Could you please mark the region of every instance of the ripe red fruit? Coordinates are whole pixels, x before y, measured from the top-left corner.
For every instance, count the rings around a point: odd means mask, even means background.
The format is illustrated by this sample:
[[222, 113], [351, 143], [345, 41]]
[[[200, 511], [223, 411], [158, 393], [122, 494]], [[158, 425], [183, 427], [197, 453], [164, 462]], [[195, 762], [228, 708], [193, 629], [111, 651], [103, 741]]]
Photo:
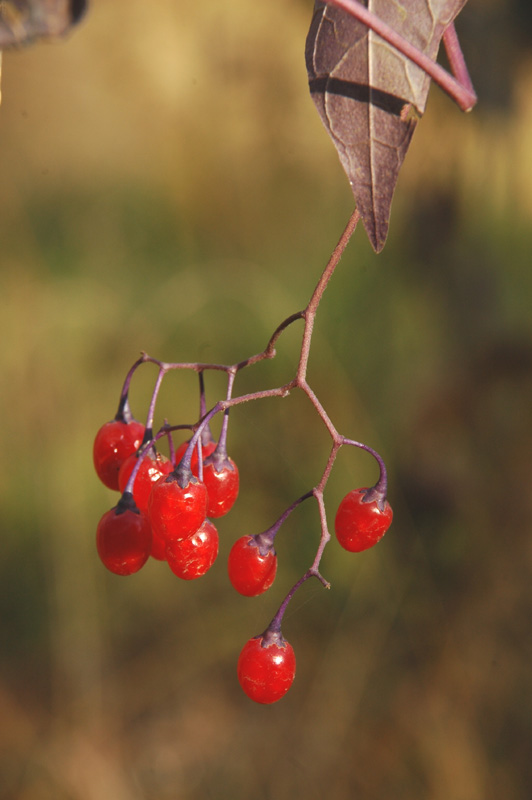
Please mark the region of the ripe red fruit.
[[[164, 475], [168, 475], [173, 469], [173, 463], [161, 454], [157, 453], [154, 459], [149, 454], [143, 457], [133, 485], [133, 497], [138, 508], [142, 511], [148, 513], [148, 503], [152, 488], [154, 483]], [[137, 454], [132, 454], [125, 460], [120, 468], [118, 477], [119, 489], [122, 493], [124, 491], [130, 476], [138, 460]]]
[[217, 529], [207, 518], [197, 532], [181, 540], [169, 542], [166, 548], [166, 559], [173, 573], [184, 580], [192, 580], [205, 574], [213, 564], [218, 554], [219, 539]]
[[361, 552], [375, 545], [384, 535], [390, 526], [393, 518], [393, 510], [386, 500], [381, 508], [377, 499], [366, 503], [364, 499], [369, 489], [361, 488], [349, 492], [340, 503], [335, 520], [335, 532], [340, 545], [349, 552]]
[[151, 551], [150, 555], [157, 560], [162, 561], [166, 561], [166, 541], [160, 537], [152, 531], [152, 542]]
[[118, 475], [120, 467], [127, 457], [136, 451], [141, 444], [145, 429], [143, 425], [135, 420], [128, 422], [117, 420], [113, 420], [104, 424], [96, 434], [93, 447], [93, 461], [96, 472], [101, 481], [109, 488], [118, 491]]
[[163, 476], [154, 484], [151, 492], [148, 506], [149, 516], [154, 534], [167, 542], [181, 540], [194, 533], [200, 528], [206, 518], [207, 498], [207, 492], [204, 484], [199, 482], [193, 475], [183, 488], [174, 471], [167, 476]]
[[96, 540], [98, 553], [103, 564], [112, 572], [118, 575], [129, 575], [138, 571], [146, 562], [150, 554], [152, 542], [151, 526], [147, 517], [137, 509], [130, 494], [128, 499], [124, 495], [116, 507], [105, 513], [98, 524]]
[[238, 660], [237, 669], [238, 679], [243, 690], [249, 698], [258, 703], [265, 704], [274, 703], [283, 697], [292, 685], [295, 676], [296, 666], [295, 654], [291, 645], [281, 637], [277, 640], [267, 645], [262, 635], [251, 639], [244, 645]]
[[273, 547], [262, 554], [254, 537], [249, 535], [240, 538], [234, 544], [230, 552], [228, 560], [228, 573], [231, 584], [241, 594], [248, 597], [256, 596], [269, 589], [275, 578], [277, 567], [277, 557]]
[[203, 472], [203, 481], [206, 485], [208, 497], [207, 510], [207, 516], [217, 518], [226, 514], [233, 506], [237, 498], [239, 490], [239, 472], [235, 463], [232, 459], [228, 458], [224, 460], [222, 469], [218, 471], [214, 462], [210, 462], [204, 465]]
[[[216, 450], [217, 442], [212, 441], [202, 446], [202, 460], [204, 460]], [[188, 447], [189, 442], [185, 441], [179, 446], [176, 451], [174, 460], [176, 465], [178, 466]], [[194, 449], [191, 459], [191, 469], [193, 474], [198, 478], [198, 459], [197, 448]]]

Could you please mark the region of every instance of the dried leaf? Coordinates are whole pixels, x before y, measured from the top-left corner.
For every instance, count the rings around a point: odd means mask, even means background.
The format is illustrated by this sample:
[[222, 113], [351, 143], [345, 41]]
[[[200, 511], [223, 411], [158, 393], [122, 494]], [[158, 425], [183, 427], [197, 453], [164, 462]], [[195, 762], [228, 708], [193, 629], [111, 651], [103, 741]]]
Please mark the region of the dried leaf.
[[[311, 94], [323, 122], [334, 143], [352, 188], [369, 239], [377, 253], [383, 248], [387, 236], [391, 204], [398, 175], [418, 119], [425, 110], [430, 81], [426, 73], [347, 12], [317, 0], [307, 40], [305, 53]], [[434, 61], [444, 31], [465, 4], [466, 0], [366, 0], [361, 3]]]
[[63, 35], [75, 24], [79, 21], [86, 8], [86, 0], [0, 0], [0, 50], [29, 43], [36, 39], [54, 37]]

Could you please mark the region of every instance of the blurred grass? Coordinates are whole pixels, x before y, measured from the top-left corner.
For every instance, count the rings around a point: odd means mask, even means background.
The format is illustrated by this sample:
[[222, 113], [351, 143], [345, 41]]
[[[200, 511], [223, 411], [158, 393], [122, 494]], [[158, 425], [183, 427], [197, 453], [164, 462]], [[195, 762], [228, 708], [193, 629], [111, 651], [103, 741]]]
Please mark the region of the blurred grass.
[[[250, 602], [232, 595], [223, 571], [226, 553], [238, 534], [262, 530], [318, 479], [329, 443], [303, 396], [239, 408], [231, 427], [231, 452], [241, 467], [242, 495], [232, 515], [221, 523], [220, 561], [205, 580], [182, 586], [156, 562], [126, 581], [104, 573], [94, 551], [94, 526], [113, 499], [91, 473], [93, 433], [114, 414], [122, 378], [141, 349], [163, 359], [232, 362], [261, 350], [278, 322], [304, 305], [352, 207], [350, 192], [307, 94], [302, 49], [311, 3], [283, 2], [179, 5], [98, 1], [82, 27], [67, 42], [4, 55], [3, 104], [0, 110], [1, 412], [0, 506], [4, 545], [0, 568], [1, 655], [0, 660], [0, 798], [20, 800], [130, 798], [309, 798], [529, 800], [532, 695], [530, 691], [531, 365], [532, 68], [526, 48], [528, 17], [520, 4], [470, 2], [462, 26], [482, 102], [467, 119], [434, 91], [404, 168], [393, 208], [389, 243], [377, 259], [358, 231], [320, 307], [311, 358], [310, 381], [340, 430], [381, 450], [389, 465], [394, 527], [376, 551], [350, 559], [331, 542], [322, 561], [332, 592], [307, 584], [293, 601], [284, 628], [298, 656], [298, 680], [283, 702], [272, 708], [253, 707], [236, 686], [235, 661], [244, 641], [265, 627], [285, 592], [310, 561], [318, 536], [316, 508], [306, 504], [291, 516], [279, 541], [280, 572], [269, 594]], [[280, 339], [278, 358], [239, 377], [241, 391], [282, 382], [293, 374], [300, 337], [296, 326]], [[365, 454], [341, 452], [327, 492], [329, 519], [346, 490], [377, 478]], [[171, 375], [160, 402], [172, 420], [192, 420], [196, 412], [195, 379]], [[141, 417], [155, 377], [148, 367], [133, 386], [133, 410]], [[215, 376], [207, 385], [213, 397], [223, 389]], [[520, 31], [511, 53], [506, 40]]]

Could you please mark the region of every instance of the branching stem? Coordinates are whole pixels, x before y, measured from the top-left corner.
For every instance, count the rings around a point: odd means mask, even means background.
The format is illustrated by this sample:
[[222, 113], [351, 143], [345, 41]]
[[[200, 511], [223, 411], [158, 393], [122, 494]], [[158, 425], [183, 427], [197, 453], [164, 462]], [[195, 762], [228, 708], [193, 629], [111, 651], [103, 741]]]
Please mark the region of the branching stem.
[[[345, 437], [339, 433], [307, 380], [308, 363], [314, 324], [319, 304], [360, 218], [359, 211], [354, 210], [304, 310], [291, 315], [278, 325], [263, 351], [251, 357], [232, 365], [212, 364], [192, 362], [162, 362], [143, 353], [127, 375], [121, 398], [127, 397], [132, 374], [141, 363], [154, 363], [158, 369], [157, 377], [149, 407], [146, 423], [147, 434], [139, 455], [139, 460], [125, 490], [131, 491], [142, 458], [160, 437], [170, 435], [171, 431], [186, 427], [193, 431], [186, 451], [176, 470], [186, 477], [190, 469], [190, 462], [194, 448], [198, 447], [199, 455], [202, 441], [210, 436], [210, 422], [218, 413], [223, 413], [223, 420], [216, 452], [222, 458], [227, 457], [226, 444], [230, 409], [248, 402], [275, 397], [286, 397], [296, 388], [301, 390], [309, 399], [332, 439], [332, 446], [324, 471], [317, 485], [289, 506], [270, 529], [256, 536], [257, 543], [264, 550], [273, 547], [273, 541], [283, 523], [299, 504], [310, 497], [314, 497], [318, 505], [321, 527], [321, 533], [315, 557], [311, 566], [285, 597], [269, 629], [273, 633], [279, 629], [284, 612], [290, 600], [301, 585], [311, 577], [316, 577], [327, 589], [331, 584], [318, 572], [324, 549], [331, 537], [328, 529], [323, 494], [339, 449], [346, 444], [364, 449], [377, 460], [380, 470], [379, 482], [371, 490], [377, 498], [384, 497], [386, 488], [386, 472], [382, 458], [370, 447]], [[302, 318], [304, 322], [298, 366], [294, 378], [281, 386], [233, 396], [233, 390], [236, 377], [241, 370], [275, 356], [275, 345], [281, 334], [292, 324]], [[170, 371], [179, 369], [192, 370], [198, 373], [200, 382], [200, 418], [194, 425], [169, 427], [166, 423], [155, 436], [152, 431], [156, 403], [163, 378]], [[224, 371], [227, 375], [226, 397], [207, 410], [204, 387], [204, 373], [210, 370]]]

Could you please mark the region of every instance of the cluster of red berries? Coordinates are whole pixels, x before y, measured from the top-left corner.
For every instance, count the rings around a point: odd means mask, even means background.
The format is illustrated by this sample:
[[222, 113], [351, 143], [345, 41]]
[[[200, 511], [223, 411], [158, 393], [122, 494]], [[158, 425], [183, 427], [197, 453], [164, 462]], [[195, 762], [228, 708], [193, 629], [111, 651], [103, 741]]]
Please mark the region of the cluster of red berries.
[[204, 575], [213, 564], [218, 554], [218, 531], [210, 519], [223, 516], [230, 510], [237, 498], [239, 487], [239, 471], [233, 460], [218, 452], [214, 440], [202, 445], [201, 479], [197, 450], [193, 450], [188, 464], [185, 457], [190, 444], [184, 441], [172, 460], [155, 451], [150, 436], [146, 442], [146, 428], [138, 421], [118, 418], [104, 424], [97, 433], [93, 449], [94, 466], [99, 477], [108, 488], [122, 492], [118, 504], [102, 517], [97, 527], [97, 549], [103, 564], [112, 572], [119, 575], [129, 575], [138, 571], [150, 557], [167, 562], [171, 570], [181, 579], [190, 580]]
[[[150, 557], [167, 563], [174, 574], [185, 581], [199, 578], [211, 568], [217, 557], [219, 546], [218, 532], [212, 520], [227, 514], [237, 499], [239, 488], [239, 470], [226, 451], [226, 426], [215, 443], [204, 413], [204, 400], [202, 396], [200, 423], [192, 427], [192, 436], [174, 451], [171, 432], [185, 426], [165, 427], [153, 437], [150, 414], [146, 426], [131, 417], [124, 388], [117, 416], [99, 429], [94, 442], [93, 456], [96, 472], [105, 486], [121, 493], [117, 505], [103, 515], [97, 527], [97, 551], [105, 567], [117, 575], [130, 575], [140, 570]], [[288, 691], [294, 679], [296, 666], [294, 651], [281, 634], [281, 621], [287, 605], [296, 590], [308, 577], [315, 576], [328, 585], [318, 572], [319, 557], [314, 564], [289, 592], [271, 623], [262, 634], [249, 640], [241, 651], [237, 669], [238, 679], [245, 693], [256, 702], [266, 704], [276, 702]], [[385, 498], [382, 464], [380, 482], [373, 488], [352, 490], [341, 501], [335, 520], [335, 533], [342, 547], [351, 552], [361, 552], [378, 543], [392, 522], [392, 510]], [[243, 596], [254, 597], [266, 591], [273, 584], [277, 569], [277, 557], [274, 545], [275, 535], [290, 512], [302, 501], [314, 495], [312, 490], [296, 501], [271, 528], [261, 534], [241, 536], [232, 546], [228, 560], [228, 576], [233, 587]], [[156, 441], [166, 435], [170, 443], [170, 458], [156, 451]]]

